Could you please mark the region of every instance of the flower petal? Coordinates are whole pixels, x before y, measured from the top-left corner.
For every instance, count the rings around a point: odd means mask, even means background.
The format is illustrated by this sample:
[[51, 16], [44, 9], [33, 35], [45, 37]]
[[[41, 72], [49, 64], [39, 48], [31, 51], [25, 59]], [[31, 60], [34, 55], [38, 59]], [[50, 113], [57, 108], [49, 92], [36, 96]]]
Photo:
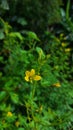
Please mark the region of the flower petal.
[[29, 78], [30, 74], [30, 71], [26, 71], [25, 73], [27, 77], [28, 76]]
[[35, 75], [34, 78], [34, 80], [39, 81], [37, 80], [41, 80], [41, 76], [37, 75]]
[[56, 87], [61, 87], [61, 84], [60, 83], [56, 83], [54, 84], [52, 85]]
[[29, 78], [30, 77], [26, 76], [23, 78], [28, 82], [29, 82]]
[[33, 69], [31, 69], [30, 74], [30, 76], [34, 76], [35, 74], [35, 70]]

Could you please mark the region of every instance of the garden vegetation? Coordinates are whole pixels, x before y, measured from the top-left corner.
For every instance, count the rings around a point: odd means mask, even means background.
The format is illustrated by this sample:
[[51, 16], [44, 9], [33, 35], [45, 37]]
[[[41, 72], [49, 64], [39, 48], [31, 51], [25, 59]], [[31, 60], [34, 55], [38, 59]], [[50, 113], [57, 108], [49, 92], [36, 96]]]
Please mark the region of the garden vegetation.
[[19, 0], [0, 0], [0, 130], [73, 130], [73, 17], [71, 12], [73, 11], [72, 7], [73, 5], [70, 0], [66, 1], [60, 0], [44, 0], [46, 1], [40, 0], [22, 0], [22, 2]]

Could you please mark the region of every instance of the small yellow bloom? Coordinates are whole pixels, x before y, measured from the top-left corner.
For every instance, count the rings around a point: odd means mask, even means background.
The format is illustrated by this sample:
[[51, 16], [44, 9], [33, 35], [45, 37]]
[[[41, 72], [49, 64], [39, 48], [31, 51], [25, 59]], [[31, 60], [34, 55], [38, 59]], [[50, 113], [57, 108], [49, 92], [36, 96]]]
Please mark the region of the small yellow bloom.
[[67, 38], [62, 32], [60, 35], [60, 39], [66, 40]]
[[30, 70], [32, 71], [26, 71], [25, 74], [26, 76], [23, 78], [28, 82], [32, 82], [33, 80], [37, 81], [41, 80], [41, 76], [37, 75], [35, 75], [35, 70], [33, 69]]
[[61, 87], [61, 85], [58, 81], [58, 83], [53, 84], [54, 87]]
[[62, 33], [61, 32], [60, 37], [63, 37], [65, 35]]
[[43, 106], [39, 106], [41, 107], [35, 111], [37, 112], [41, 112], [43, 110]]
[[8, 112], [7, 115], [8, 117], [12, 117], [13, 114], [10, 112]]
[[65, 51], [66, 52], [70, 52], [72, 50], [70, 48], [66, 48]]
[[41, 80], [41, 76], [37, 75], [35, 75], [33, 79], [36, 80], [36, 81]]
[[66, 43], [62, 42], [62, 47], [66, 47]]
[[20, 123], [19, 121], [16, 121], [15, 124], [16, 127], [19, 127]]
[[44, 110], [43, 109], [42, 105], [40, 108], [40, 111]]

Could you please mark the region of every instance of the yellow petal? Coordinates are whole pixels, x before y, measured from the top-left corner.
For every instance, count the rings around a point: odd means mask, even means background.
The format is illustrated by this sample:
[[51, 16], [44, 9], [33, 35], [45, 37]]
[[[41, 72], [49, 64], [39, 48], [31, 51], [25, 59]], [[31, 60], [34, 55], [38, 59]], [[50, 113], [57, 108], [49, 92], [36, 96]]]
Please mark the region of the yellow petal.
[[16, 127], [19, 127], [20, 123], [19, 121], [16, 121], [15, 124]]
[[35, 74], [35, 70], [33, 69], [31, 69], [30, 74], [30, 76], [34, 76]]
[[61, 32], [60, 37], [63, 37], [65, 35], [62, 33]]
[[28, 82], [29, 82], [29, 78], [30, 77], [26, 76], [23, 78]]
[[37, 75], [35, 75], [34, 78], [34, 80], [39, 81], [37, 80], [41, 80], [41, 76]]
[[66, 52], [70, 52], [72, 50], [70, 48], [66, 48], [65, 51]]
[[29, 78], [30, 74], [30, 71], [26, 71], [25, 73], [27, 77], [28, 76]]
[[67, 46], [65, 42], [64, 44], [62, 41], [62, 47], [66, 47]]
[[54, 84], [52, 85], [56, 87], [61, 87], [61, 84], [60, 83], [56, 83]]
[[12, 117], [13, 113], [12, 115], [12, 112], [8, 112], [7, 115], [8, 117]]

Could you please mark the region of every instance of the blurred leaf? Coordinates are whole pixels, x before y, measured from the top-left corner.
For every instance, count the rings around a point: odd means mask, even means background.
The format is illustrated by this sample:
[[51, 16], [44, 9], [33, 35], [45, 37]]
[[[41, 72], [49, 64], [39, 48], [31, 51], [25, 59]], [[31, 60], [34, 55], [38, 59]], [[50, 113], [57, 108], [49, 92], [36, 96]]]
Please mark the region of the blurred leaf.
[[36, 47], [36, 50], [39, 55], [40, 60], [41, 59], [44, 59], [45, 57], [45, 55], [43, 51], [40, 47]]
[[2, 103], [0, 105], [0, 110], [3, 111], [6, 109], [6, 104]]
[[70, 98], [71, 96], [73, 99], [73, 90], [69, 91]]
[[13, 80], [11, 79], [7, 79], [10, 80], [6, 82], [4, 88], [5, 86], [5, 89], [9, 91], [10, 90], [12, 90], [11, 86], [13, 85]]
[[65, 10], [61, 8], [60, 10], [61, 12], [62, 17], [64, 18], [66, 15], [65, 11], [63, 11]]
[[0, 62], [3, 61], [3, 57], [1, 55], [0, 58]]
[[29, 31], [27, 34], [28, 36], [28, 38], [33, 39], [39, 41], [40, 41], [40, 40], [34, 32]]
[[7, 1], [8, 0], [2, 0], [1, 3], [1, 7], [6, 10], [9, 10], [9, 5]]
[[25, 19], [23, 18], [18, 18], [17, 22], [23, 26], [28, 24], [27, 23]]
[[12, 92], [10, 94], [11, 99], [13, 103], [18, 104], [19, 102], [19, 98], [17, 94]]
[[24, 130], [24, 128], [18, 128], [18, 130]]
[[0, 31], [0, 40], [4, 39], [5, 37], [4, 33], [1, 29]]
[[6, 92], [5, 91], [1, 91], [3, 92], [0, 92], [0, 101], [2, 101], [6, 96]]
[[20, 39], [20, 40], [24, 40], [23, 39], [22, 35], [18, 32], [11, 32], [9, 35], [12, 37], [16, 38], [16, 37]]

